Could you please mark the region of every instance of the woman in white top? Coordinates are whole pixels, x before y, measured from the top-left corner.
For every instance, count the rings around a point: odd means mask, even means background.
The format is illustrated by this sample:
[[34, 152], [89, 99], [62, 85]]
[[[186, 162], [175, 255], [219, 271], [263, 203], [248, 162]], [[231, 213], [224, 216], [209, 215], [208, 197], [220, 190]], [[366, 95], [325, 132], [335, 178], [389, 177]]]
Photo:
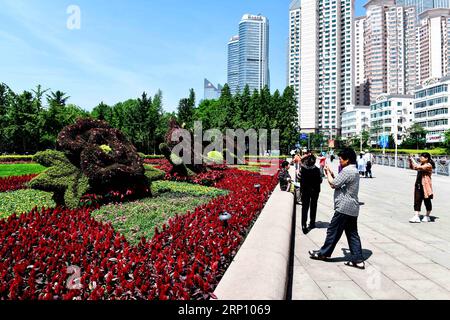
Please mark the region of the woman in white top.
[[364, 155], [362, 152], [360, 155], [360, 158], [358, 158], [358, 170], [360, 175], [363, 176], [365, 175], [366, 169], [366, 160], [364, 159]]

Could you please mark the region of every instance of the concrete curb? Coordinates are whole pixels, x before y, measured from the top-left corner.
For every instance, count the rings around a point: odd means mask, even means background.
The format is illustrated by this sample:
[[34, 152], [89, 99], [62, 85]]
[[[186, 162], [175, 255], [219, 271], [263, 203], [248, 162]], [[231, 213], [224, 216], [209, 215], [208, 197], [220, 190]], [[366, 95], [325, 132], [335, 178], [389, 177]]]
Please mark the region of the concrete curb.
[[281, 191], [279, 184], [275, 189], [243, 244], [219, 284], [214, 293], [219, 300], [286, 300], [289, 277], [289, 267], [293, 217], [295, 208], [293, 194]]

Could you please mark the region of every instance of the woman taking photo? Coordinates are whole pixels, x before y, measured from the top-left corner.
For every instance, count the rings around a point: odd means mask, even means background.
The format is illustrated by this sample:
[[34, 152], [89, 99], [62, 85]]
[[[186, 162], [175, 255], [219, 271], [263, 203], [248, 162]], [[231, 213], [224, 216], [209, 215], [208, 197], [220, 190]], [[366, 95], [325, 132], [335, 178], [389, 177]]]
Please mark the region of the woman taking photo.
[[[432, 205], [431, 201], [433, 198], [432, 180], [431, 178], [435, 164], [431, 157], [430, 153], [422, 153], [419, 160], [420, 164], [415, 161], [413, 157], [410, 157], [409, 160], [410, 168], [417, 171], [417, 176], [415, 184], [414, 199], [414, 207], [415, 215], [410, 219], [410, 223], [430, 222], [430, 217], [432, 209]], [[427, 214], [420, 220], [420, 215], [422, 204], [423, 201], [426, 208]]]

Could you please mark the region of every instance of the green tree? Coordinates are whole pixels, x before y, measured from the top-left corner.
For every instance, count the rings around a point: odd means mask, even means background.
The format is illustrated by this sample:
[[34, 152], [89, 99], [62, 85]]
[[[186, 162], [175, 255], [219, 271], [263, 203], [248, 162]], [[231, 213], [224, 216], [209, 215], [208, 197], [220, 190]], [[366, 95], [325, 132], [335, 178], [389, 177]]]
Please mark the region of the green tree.
[[194, 115], [195, 107], [195, 94], [194, 89], [190, 89], [190, 93], [188, 98], [184, 98], [179, 101], [179, 103], [177, 115], [178, 120], [183, 127], [183, 125], [187, 128], [193, 128]]
[[99, 105], [94, 108], [91, 113], [92, 117], [99, 120], [103, 120], [109, 122], [107, 123], [111, 123], [113, 116], [113, 112], [111, 107], [106, 104], [102, 101]]
[[446, 130], [448, 131], [445, 131], [444, 136], [444, 145], [448, 153], [450, 153], [450, 130]]
[[275, 92], [273, 98], [274, 103], [271, 109], [276, 110], [275, 118], [276, 120], [274, 124], [276, 127], [272, 128], [280, 128], [280, 148], [283, 153], [288, 154], [290, 150], [295, 146], [299, 133], [297, 129], [298, 117], [297, 102], [296, 104], [295, 92], [292, 87], [288, 86], [284, 91], [282, 96], [280, 98], [278, 91]]
[[407, 130], [406, 135], [406, 140], [405, 138], [402, 144], [402, 147], [409, 148], [413, 148], [414, 146], [418, 150], [425, 147], [426, 143], [426, 136], [427, 132], [423, 127], [416, 123], [415, 123]]
[[23, 154], [23, 153], [37, 151], [38, 143], [39, 140], [37, 126], [36, 126], [38, 115], [37, 110], [33, 102], [33, 96], [31, 92], [25, 91], [23, 93], [15, 98], [12, 107], [10, 108], [7, 116], [10, 121], [5, 129], [6, 134], [14, 145], [14, 151]]

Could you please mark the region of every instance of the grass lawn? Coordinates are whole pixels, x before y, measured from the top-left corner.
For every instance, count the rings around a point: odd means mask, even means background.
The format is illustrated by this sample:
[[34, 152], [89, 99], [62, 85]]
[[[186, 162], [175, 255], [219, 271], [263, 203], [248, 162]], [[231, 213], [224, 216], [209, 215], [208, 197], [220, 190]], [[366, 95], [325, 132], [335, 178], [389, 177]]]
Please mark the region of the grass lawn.
[[43, 207], [52, 208], [56, 206], [56, 205], [52, 199], [52, 193], [28, 189], [9, 192], [0, 193], [0, 218], [6, 218], [14, 213], [20, 214], [26, 212], [30, 211], [36, 206], [39, 208]]
[[229, 167], [235, 168], [241, 170], [253, 172], [258, 172], [258, 174], [261, 170], [261, 166], [242, 165], [232, 165]]
[[0, 164], [0, 177], [19, 176], [31, 174], [37, 174], [42, 172], [46, 170], [47, 168], [38, 164], [32, 163], [30, 164]]
[[137, 244], [143, 236], [150, 240], [153, 236], [155, 227], [161, 228], [164, 223], [170, 218], [176, 215], [183, 215], [188, 211], [192, 211], [197, 207], [207, 203], [213, 198], [218, 196], [227, 194], [228, 192], [223, 190], [185, 183], [160, 181], [152, 183], [152, 190], [154, 197], [142, 199], [138, 201], [128, 203], [105, 206], [93, 212], [93, 216], [98, 220], [106, 223], [111, 222], [116, 231], [124, 235], [129, 242], [133, 244]]

